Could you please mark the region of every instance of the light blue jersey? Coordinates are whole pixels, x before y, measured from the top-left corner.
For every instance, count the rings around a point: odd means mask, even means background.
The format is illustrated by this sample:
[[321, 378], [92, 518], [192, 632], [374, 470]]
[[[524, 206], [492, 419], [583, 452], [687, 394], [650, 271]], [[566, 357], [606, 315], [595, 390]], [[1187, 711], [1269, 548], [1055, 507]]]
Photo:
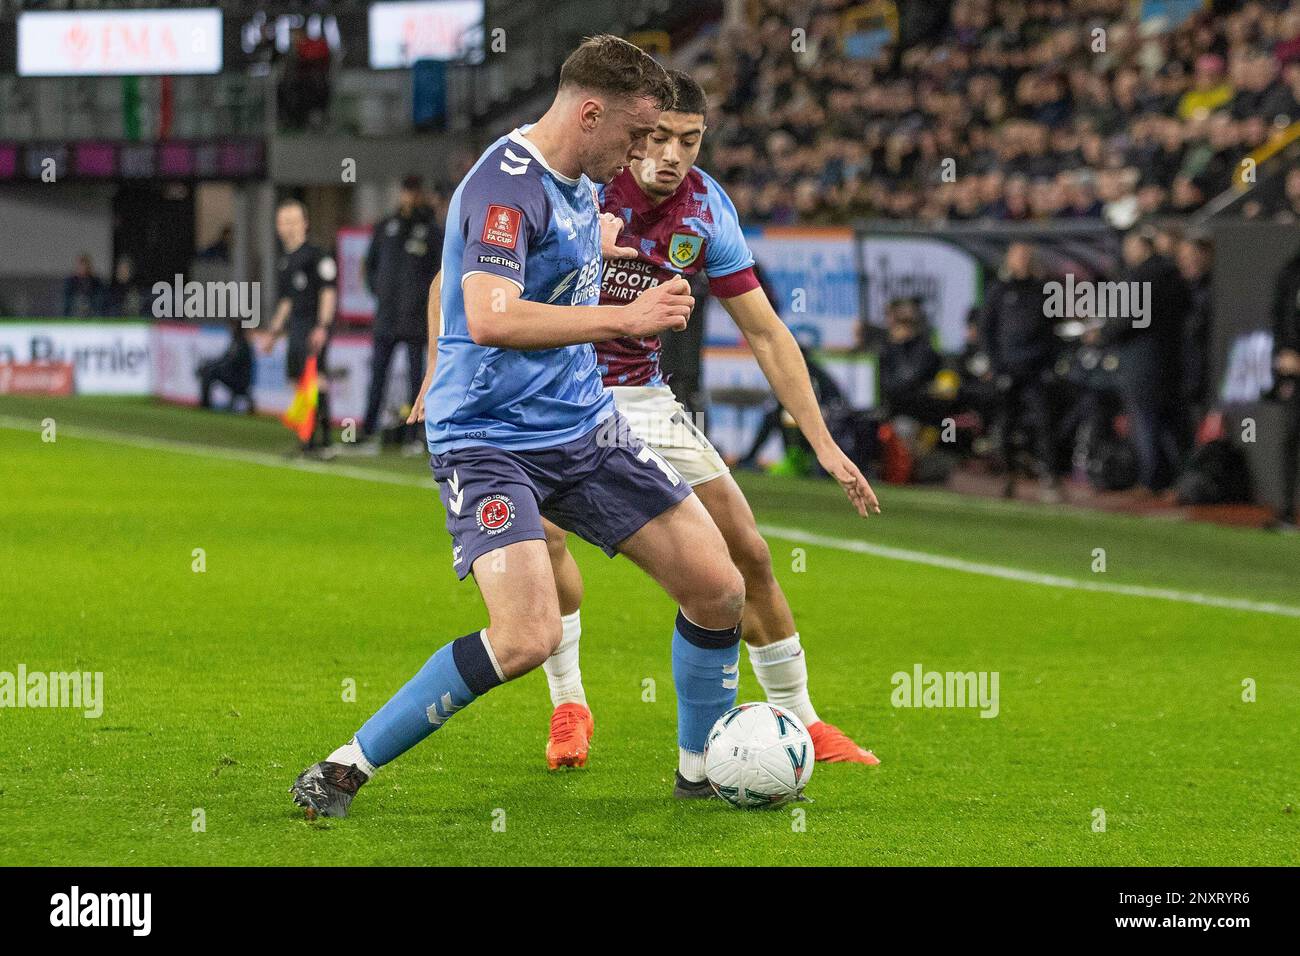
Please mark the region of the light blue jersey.
[[458, 187], [449, 204], [442, 264], [440, 328], [435, 376], [425, 399], [427, 445], [432, 455], [476, 445], [489, 445], [512, 450], [552, 447], [580, 438], [613, 412], [613, 400], [603, 389], [591, 344], [527, 351], [481, 346], [472, 341], [467, 327], [462, 282], [476, 271], [502, 277], [520, 287], [523, 299], [562, 306], [597, 305], [599, 300], [601, 267], [599, 213], [594, 185], [584, 174], [573, 180], [551, 169], [535, 146], [517, 129], [489, 147]]

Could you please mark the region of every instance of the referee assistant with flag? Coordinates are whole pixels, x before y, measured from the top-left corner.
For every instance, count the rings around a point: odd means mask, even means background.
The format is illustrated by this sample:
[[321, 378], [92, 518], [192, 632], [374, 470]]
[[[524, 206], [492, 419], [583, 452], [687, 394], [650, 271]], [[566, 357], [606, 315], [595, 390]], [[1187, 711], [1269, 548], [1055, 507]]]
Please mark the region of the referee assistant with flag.
[[283, 249], [277, 267], [277, 305], [270, 332], [262, 346], [263, 352], [269, 354], [278, 338], [288, 332], [287, 379], [295, 382], [303, 375], [309, 357], [316, 356], [319, 378], [319, 396], [316, 408], [316, 428], [300, 448], [301, 454], [330, 459], [335, 453], [330, 437], [330, 411], [327, 352], [336, 312], [337, 296], [337, 265], [328, 253], [307, 241], [307, 214], [302, 202], [290, 199], [279, 204], [276, 214], [276, 229]]

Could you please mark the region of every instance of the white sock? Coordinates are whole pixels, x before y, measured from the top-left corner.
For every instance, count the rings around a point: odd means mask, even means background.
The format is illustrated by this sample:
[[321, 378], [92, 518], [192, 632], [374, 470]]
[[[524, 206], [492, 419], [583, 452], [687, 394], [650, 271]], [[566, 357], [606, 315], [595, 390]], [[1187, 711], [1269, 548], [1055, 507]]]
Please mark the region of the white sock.
[[679, 774], [689, 782], [697, 783], [705, 780], [704, 759], [704, 754], [679, 748]]
[[364, 773], [368, 778], [372, 778], [376, 772], [376, 768], [369, 763], [354, 737], [346, 744], [337, 749], [325, 759], [329, 762], [339, 763], [345, 766], [354, 765]]
[[749, 645], [749, 657], [756, 677], [765, 692], [767, 701], [790, 711], [807, 726], [820, 721], [809, 698], [806, 658], [801, 647], [797, 631], [793, 636], [765, 646]]
[[547, 679], [553, 706], [558, 706], [563, 703], [574, 702], [587, 706], [579, 664], [579, 647], [581, 631], [580, 610], [562, 617], [562, 638], [558, 647], [542, 665]]

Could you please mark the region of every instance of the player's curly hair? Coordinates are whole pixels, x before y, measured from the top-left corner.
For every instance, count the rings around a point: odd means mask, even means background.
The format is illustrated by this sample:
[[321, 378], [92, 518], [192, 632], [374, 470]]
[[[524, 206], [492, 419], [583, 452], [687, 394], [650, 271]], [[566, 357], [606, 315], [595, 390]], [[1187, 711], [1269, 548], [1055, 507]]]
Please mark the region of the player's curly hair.
[[612, 35], [604, 34], [587, 38], [565, 61], [560, 72], [560, 88], [578, 88], [599, 93], [633, 97], [650, 97], [662, 111], [672, 106], [674, 85], [666, 70], [647, 53], [627, 41]]

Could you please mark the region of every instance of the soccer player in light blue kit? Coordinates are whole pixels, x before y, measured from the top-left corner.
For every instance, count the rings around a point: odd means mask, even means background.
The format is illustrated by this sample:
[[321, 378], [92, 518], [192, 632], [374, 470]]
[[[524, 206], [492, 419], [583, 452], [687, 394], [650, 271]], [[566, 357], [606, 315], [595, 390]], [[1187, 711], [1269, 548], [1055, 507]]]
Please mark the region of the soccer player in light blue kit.
[[598, 306], [602, 266], [596, 183], [605, 183], [645, 154], [646, 140], [674, 92], [668, 75], [651, 57], [617, 37], [587, 39], [564, 63], [556, 99], [538, 123], [494, 142], [460, 184], [450, 204], [443, 260], [437, 370], [425, 399], [427, 439], [453, 543], [452, 564], [461, 579], [472, 572], [488, 610], [488, 626], [447, 643], [345, 744], [300, 774], [290, 791], [309, 816], [345, 816], [356, 792], [383, 765], [410, 749], [491, 688], [541, 665], [562, 639], [561, 617], [542, 515], [613, 554], [623, 553], [649, 573], [680, 606], [672, 637], [673, 671], [679, 703], [679, 765], [674, 795], [693, 798], [708, 791], [701, 772], [706, 735], [717, 718], [735, 703], [744, 583], [716, 526], [677, 470], [632, 434], [603, 389], [592, 342], [684, 328], [694, 302], [683, 278], [661, 284], [621, 307]]

